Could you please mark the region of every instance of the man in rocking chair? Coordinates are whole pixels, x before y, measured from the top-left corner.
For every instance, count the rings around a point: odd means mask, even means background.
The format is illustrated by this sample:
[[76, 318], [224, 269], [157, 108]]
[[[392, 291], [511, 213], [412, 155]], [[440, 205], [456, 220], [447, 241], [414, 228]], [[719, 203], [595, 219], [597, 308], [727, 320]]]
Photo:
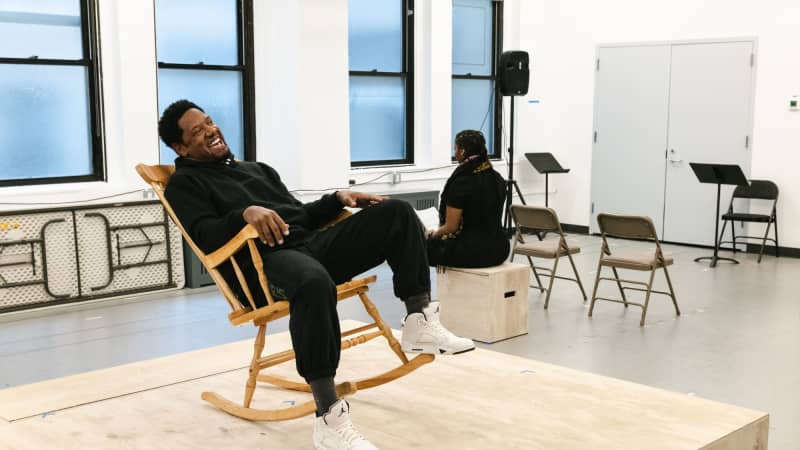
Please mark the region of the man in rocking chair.
[[[393, 272], [394, 292], [405, 304], [407, 311], [401, 342], [403, 352], [456, 354], [475, 349], [472, 340], [455, 336], [440, 324], [437, 303], [430, 302], [430, 278], [423, 227], [408, 203], [358, 192], [336, 191], [306, 205], [295, 199], [281, 181], [277, 172], [267, 164], [234, 160], [221, 131], [201, 108], [188, 100], [178, 100], [165, 110], [159, 122], [159, 134], [162, 140], [179, 155], [175, 161], [176, 171], [166, 189], [165, 194], [188, 233], [202, 250], [210, 253], [223, 245], [248, 223], [258, 231], [261, 242], [259, 246], [271, 287], [280, 297], [290, 299], [290, 330], [298, 372], [310, 385], [317, 408], [313, 437], [317, 449], [375, 449], [354, 428], [349, 417], [349, 404], [337, 398], [334, 382], [341, 347], [336, 285], [387, 261]], [[345, 206], [365, 209], [335, 226], [321, 231], [316, 230], [336, 217]], [[257, 285], [257, 274], [249, 258], [239, 258], [246, 277]], [[238, 286], [231, 267], [220, 270], [232, 286]], [[256, 303], [267, 304], [262, 294]]]

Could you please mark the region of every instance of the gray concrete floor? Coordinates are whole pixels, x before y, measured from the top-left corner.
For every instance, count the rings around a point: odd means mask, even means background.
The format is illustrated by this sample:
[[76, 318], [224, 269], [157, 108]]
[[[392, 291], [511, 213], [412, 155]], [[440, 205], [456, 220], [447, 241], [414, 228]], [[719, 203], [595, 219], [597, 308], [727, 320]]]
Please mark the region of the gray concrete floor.
[[[800, 342], [800, 259], [766, 257], [757, 265], [755, 255], [737, 254], [740, 265], [721, 264], [715, 269], [691, 260], [711, 252], [705, 249], [667, 245], [676, 262], [670, 269], [682, 315], [677, 318], [668, 297], [652, 297], [645, 328], [638, 325], [641, 309], [598, 301], [593, 318], [587, 317], [588, 303], [583, 303], [576, 284], [556, 279], [549, 310], [543, 310], [544, 295], [532, 288], [530, 292], [529, 334], [480, 347], [768, 412], [771, 416], [770, 450], [795, 450], [800, 448]], [[202, 288], [0, 315], [0, 388], [8, 387], [216, 345], [253, 337], [253, 327], [231, 327], [227, 321], [228, 307], [214, 288]], [[405, 309], [392, 295], [391, 273], [385, 264], [370, 272], [380, 276], [370, 295], [389, 324], [398, 328]], [[584, 250], [575, 259], [589, 297], [593, 283], [600, 246], [599, 237], [573, 236]], [[340, 303], [340, 318], [368, 320], [358, 301]], [[601, 285], [600, 294], [616, 296], [614, 284]], [[644, 243], [617, 240], [618, 247], [642, 247]], [[285, 331], [288, 323], [282, 319], [269, 332]], [[656, 275], [656, 288], [666, 288], [662, 273]], [[559, 275], [569, 275], [569, 264], [560, 264]], [[644, 273], [629, 272], [628, 278], [644, 279]]]

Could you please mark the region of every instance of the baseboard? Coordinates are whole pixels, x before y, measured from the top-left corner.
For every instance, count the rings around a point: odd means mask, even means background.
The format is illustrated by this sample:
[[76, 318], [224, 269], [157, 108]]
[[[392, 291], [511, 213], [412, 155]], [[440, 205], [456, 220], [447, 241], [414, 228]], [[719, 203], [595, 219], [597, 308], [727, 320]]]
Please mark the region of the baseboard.
[[[778, 247], [780, 257], [800, 258], [800, 248], [786, 247]], [[753, 253], [758, 254], [761, 249], [761, 244], [756, 244], [748, 243], [746, 249], [746, 253]], [[766, 245], [764, 249], [764, 256], [775, 256], [775, 246]]]
[[561, 223], [562, 228], [565, 232], [577, 234], [582, 234], [589, 235], [589, 226], [578, 225], [563, 223]]
[[[561, 225], [563, 230], [568, 233], [589, 235], [589, 227], [585, 226], [563, 223]], [[800, 248], [788, 247], [780, 246], [779, 251], [779, 257], [800, 258]], [[747, 243], [745, 252], [758, 254], [761, 248], [760, 244]], [[662, 243], [686, 246], [700, 248], [713, 249], [713, 246], [703, 245], [697, 245], [666, 241], [662, 241]], [[775, 246], [766, 245], [764, 251], [764, 256], [774, 256]], [[532, 233], [536, 231], [523, 226], [522, 231], [525, 233]], [[722, 251], [731, 251], [732, 248], [723, 246], [719, 249]]]

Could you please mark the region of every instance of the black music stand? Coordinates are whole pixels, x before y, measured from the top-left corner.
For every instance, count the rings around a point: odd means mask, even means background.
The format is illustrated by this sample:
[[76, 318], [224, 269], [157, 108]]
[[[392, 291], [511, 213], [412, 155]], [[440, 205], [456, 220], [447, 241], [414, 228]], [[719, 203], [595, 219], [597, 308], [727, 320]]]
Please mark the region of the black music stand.
[[712, 256], [697, 257], [693, 260], [697, 262], [707, 259], [711, 260], [710, 267], [715, 267], [718, 260], [728, 261], [738, 265], [739, 262], [732, 258], [718, 257], [719, 243], [718, 231], [719, 225], [721, 184], [743, 186], [749, 185], [748, 181], [741, 169], [738, 165], [720, 164], [689, 163], [698, 180], [702, 183], [716, 184], [717, 188], [714, 245], [714, 252]]
[[525, 156], [528, 160], [540, 174], [545, 174], [545, 206], [549, 208], [549, 173], [568, 173], [571, 169], [564, 169], [558, 162], [551, 153], [526, 153]]

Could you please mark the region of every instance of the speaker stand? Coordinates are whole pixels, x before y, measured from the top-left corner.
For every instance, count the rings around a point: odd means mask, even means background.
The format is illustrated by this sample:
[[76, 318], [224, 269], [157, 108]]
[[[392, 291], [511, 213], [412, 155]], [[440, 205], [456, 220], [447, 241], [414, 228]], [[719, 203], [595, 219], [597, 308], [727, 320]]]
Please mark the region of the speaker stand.
[[512, 94], [510, 98], [510, 139], [508, 151], [508, 174], [506, 190], [506, 201], [504, 218], [503, 222], [503, 226], [508, 236], [514, 235], [514, 227], [511, 216], [511, 208], [513, 193], [512, 189], [516, 189], [517, 194], [518, 194], [523, 205], [527, 205], [519, 187], [513, 176], [514, 158], [514, 147], [515, 111], [515, 98]]

